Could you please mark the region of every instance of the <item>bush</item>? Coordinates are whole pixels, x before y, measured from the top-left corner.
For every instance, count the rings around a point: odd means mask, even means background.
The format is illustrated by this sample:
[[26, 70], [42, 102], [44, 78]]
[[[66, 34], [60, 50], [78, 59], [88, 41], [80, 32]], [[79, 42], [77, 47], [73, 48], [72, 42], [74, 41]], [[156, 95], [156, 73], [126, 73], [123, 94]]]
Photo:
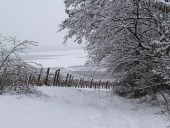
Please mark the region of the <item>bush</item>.
[[30, 90], [29, 87], [29, 85], [27, 83], [28, 77], [32, 74], [36, 73], [36, 68], [30, 65], [22, 60], [19, 54], [25, 52], [23, 51], [31, 46], [35, 46], [36, 44], [36, 42], [32, 41], [24, 40], [26, 41], [19, 41], [14, 37], [8, 37], [0, 35], [0, 92], [7, 90], [15, 90], [13, 91], [22, 90]]

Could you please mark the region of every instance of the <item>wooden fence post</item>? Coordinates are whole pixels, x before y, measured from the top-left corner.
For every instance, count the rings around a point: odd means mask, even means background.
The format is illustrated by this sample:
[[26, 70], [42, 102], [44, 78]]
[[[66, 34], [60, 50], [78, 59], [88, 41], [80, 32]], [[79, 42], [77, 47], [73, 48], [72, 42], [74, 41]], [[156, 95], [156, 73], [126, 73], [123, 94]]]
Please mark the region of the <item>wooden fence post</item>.
[[[41, 67], [40, 74], [39, 72], [38, 77], [33, 75], [33, 74], [28, 77], [29, 76], [25, 76], [28, 78], [24, 79], [27, 84], [35, 84], [39, 86], [43, 84], [47, 85], [47, 86], [51, 85], [51, 82], [53, 86], [60, 86], [60, 85], [64, 87], [64, 86], [66, 87], [70, 87], [74, 86], [75, 88], [79, 87], [77, 88], [87, 88], [102, 89], [100, 88], [108, 89], [112, 89], [115, 87], [111, 84], [113, 84], [113, 82], [109, 82], [109, 80], [104, 82], [102, 82], [101, 78], [99, 81], [95, 81], [93, 78], [90, 80], [85, 80], [85, 79], [81, 77], [82, 78], [73, 80], [74, 76], [70, 75], [72, 74], [67, 74], [67, 76], [66, 76], [64, 80], [64, 78], [60, 76], [60, 69], [56, 70], [52, 81], [51, 81], [49, 74], [50, 76], [50, 68], [47, 68], [47, 70], [45, 78], [42, 76], [42, 72], [43, 70]], [[42, 79], [44, 80], [42, 83]]]
[[94, 83], [94, 87], [96, 90], [97, 86], [97, 82]]
[[81, 84], [81, 88], [84, 88], [84, 79], [83, 77]]
[[41, 74], [39, 74], [38, 77], [37, 81], [37, 85], [40, 86], [41, 84], [40, 85]]
[[64, 84], [65, 82], [65, 86], [67, 86], [69, 85], [67, 85], [68, 81], [69, 74], [67, 74], [66, 78]]
[[69, 79], [68, 87], [71, 87], [71, 82], [72, 76], [70, 74]]
[[93, 84], [93, 79], [92, 79], [90, 84], [90, 88], [92, 88]]
[[33, 84], [37, 83], [36, 82], [36, 78], [37, 77], [33, 76]]
[[48, 86], [48, 80], [50, 68], [48, 68], [47, 71], [47, 73], [45, 81], [45, 85]]
[[106, 89], [108, 89], [108, 85], [109, 81], [107, 81], [106, 84]]
[[101, 85], [102, 90], [103, 89], [105, 84], [105, 82], [102, 82]]
[[58, 71], [57, 69], [55, 72], [55, 73], [53, 81], [53, 86], [57, 85], [56, 84], [56, 79]]
[[[71, 78], [71, 86], [73, 86], [73, 82], [74, 82], [74, 76], [72, 76], [72, 78]], [[75, 83], [74, 83], [75, 84]], [[75, 85], [74, 85], [75, 86]]]
[[84, 87], [85, 89], [87, 85], [87, 81], [86, 83], [87, 80], [84, 80]]
[[28, 79], [28, 83], [26, 84], [31, 84], [31, 74]]
[[60, 83], [59, 79], [60, 75], [60, 69], [58, 69], [57, 74], [56, 83], [55, 83], [58, 87]]
[[108, 89], [111, 89], [111, 82], [108, 81]]
[[34, 84], [34, 76], [32, 74], [30, 77], [30, 82], [28, 83], [33, 84]]
[[82, 77], [81, 77], [78, 83], [78, 87], [82, 88], [81, 87], [81, 85]]

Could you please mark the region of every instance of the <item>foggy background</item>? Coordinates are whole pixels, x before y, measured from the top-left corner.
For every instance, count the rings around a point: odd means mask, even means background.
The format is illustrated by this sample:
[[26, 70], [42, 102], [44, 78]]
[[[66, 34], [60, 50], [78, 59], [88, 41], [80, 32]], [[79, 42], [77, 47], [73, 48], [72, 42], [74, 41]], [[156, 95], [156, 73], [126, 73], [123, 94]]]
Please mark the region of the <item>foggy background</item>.
[[53, 50], [82, 49], [83, 45], [79, 45], [73, 42], [73, 40], [69, 40], [66, 47], [62, 45], [63, 38], [67, 31], [57, 32], [59, 30], [58, 26], [67, 16], [65, 12], [64, 0], [0, 0], [0, 33], [7, 35], [14, 36], [15, 36], [20, 40], [25, 40], [25, 39], [39, 42], [39, 46], [34, 48], [33, 46], [29, 51], [49, 51]]

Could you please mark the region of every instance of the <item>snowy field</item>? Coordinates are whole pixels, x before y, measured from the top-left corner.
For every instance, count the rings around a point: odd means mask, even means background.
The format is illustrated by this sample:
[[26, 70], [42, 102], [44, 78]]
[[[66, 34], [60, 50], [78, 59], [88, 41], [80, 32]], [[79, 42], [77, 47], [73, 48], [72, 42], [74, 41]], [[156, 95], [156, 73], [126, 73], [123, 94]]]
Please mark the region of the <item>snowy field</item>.
[[101, 79], [107, 81], [107, 80], [112, 81], [113, 81], [111, 75], [105, 72], [105, 69], [100, 67], [101, 68], [88, 65], [84, 66], [84, 65], [87, 60], [87, 56], [86, 52], [82, 49], [77, 49], [73, 50], [60, 50], [56, 51], [38, 52], [32, 52], [28, 53], [28, 55], [23, 54], [21, 55], [23, 59], [31, 64], [31, 65], [36, 66], [34, 63], [41, 64], [43, 68], [51, 67], [50, 68], [50, 72], [55, 72], [56, 69], [61, 69], [61, 73], [64, 75], [66, 75], [69, 73], [75, 76], [75, 78], [78, 78], [82, 77], [87, 79], [88, 78], [94, 78], [95, 80], [99, 80]]
[[[69, 88], [51, 87], [44, 87], [38, 87], [38, 89], [42, 91], [44, 95], [43, 96], [29, 95], [14, 95], [6, 94], [0, 95], [0, 128], [170, 128], [170, 124], [167, 116], [163, 114], [157, 114], [161, 111], [158, 107], [154, 107], [147, 104], [140, 104], [136, 101], [128, 100], [113, 94], [111, 90], [104, 90], [82, 89]], [[95, 68], [87, 67], [83, 66], [86, 60], [86, 53], [82, 50], [70, 50], [68, 51], [60, 51], [38, 52], [33, 52], [28, 55], [21, 55], [25, 60], [29, 62], [34, 62], [42, 64], [43, 67], [61, 67], [62, 71], [66, 72], [77, 73], [77, 75], [86, 76], [90, 74], [89, 68], [92, 72], [96, 70]], [[105, 70], [99, 69], [99, 74]], [[104, 76], [98, 76], [103, 79], [104, 79]]]
[[160, 111], [157, 107], [152, 107], [145, 105], [137, 104], [115, 95], [110, 91], [103, 90], [77, 89], [71, 88], [49, 87], [39, 87], [38, 89], [42, 91], [46, 95], [44, 96], [38, 97], [34, 95], [24, 96], [26, 95], [13, 95], [5, 94], [0, 96], [0, 128], [169, 128], [170, 126], [165, 116], [160, 114], [155, 114]]
[[40, 64], [44, 67], [65, 67], [79, 65], [84, 65], [87, 59], [86, 58], [87, 55], [86, 54], [84, 50], [82, 49], [78, 49], [74, 50], [61, 50], [55, 51], [39, 52], [31, 52], [27, 54], [29, 55], [22, 55], [22, 58], [28, 62], [35, 62]]

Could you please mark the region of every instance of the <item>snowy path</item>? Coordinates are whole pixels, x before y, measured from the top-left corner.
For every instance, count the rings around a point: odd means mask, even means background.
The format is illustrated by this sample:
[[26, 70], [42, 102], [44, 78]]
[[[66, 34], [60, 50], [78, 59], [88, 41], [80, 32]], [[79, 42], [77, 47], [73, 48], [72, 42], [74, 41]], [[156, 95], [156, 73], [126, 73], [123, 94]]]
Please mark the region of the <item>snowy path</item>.
[[142, 107], [138, 109], [135, 109], [136, 107], [134, 103], [131, 103], [124, 99], [114, 95], [109, 91], [103, 91], [85, 90], [70, 88], [48, 87], [40, 87], [39, 89], [48, 95], [49, 97], [22, 96], [16, 95], [12, 96], [8, 95], [4, 95], [0, 96], [0, 128], [168, 128], [169, 125], [164, 116], [157, 114], [153, 114], [159, 111], [157, 108], [146, 107]]

